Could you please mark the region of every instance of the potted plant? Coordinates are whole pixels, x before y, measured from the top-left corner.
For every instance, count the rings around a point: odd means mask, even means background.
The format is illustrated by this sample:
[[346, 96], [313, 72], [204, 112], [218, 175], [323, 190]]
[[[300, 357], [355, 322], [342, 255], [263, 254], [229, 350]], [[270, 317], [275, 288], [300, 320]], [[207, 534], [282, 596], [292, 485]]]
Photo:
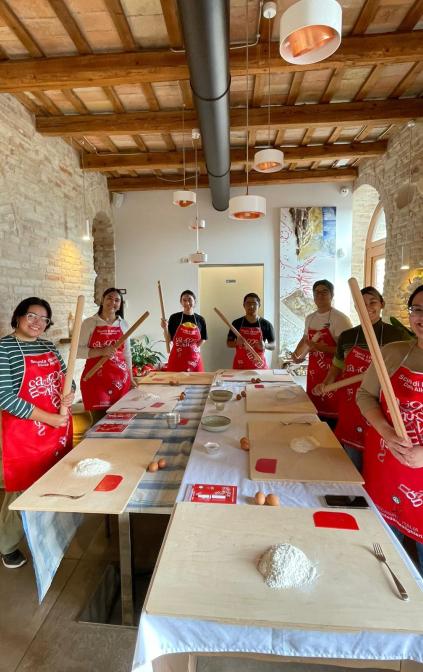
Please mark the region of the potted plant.
[[131, 339], [131, 348], [133, 371], [134, 376], [141, 376], [146, 374], [149, 370], [153, 370], [159, 367], [161, 363], [165, 358], [162, 352], [153, 349], [156, 344], [162, 341], [156, 341], [152, 342], [150, 338], [146, 335], [135, 339]]

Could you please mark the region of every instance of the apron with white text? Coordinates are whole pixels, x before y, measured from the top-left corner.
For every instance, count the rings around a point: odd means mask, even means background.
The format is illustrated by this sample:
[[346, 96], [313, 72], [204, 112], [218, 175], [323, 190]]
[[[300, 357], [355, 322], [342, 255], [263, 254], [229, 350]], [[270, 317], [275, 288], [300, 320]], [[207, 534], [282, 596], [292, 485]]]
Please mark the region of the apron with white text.
[[260, 326], [250, 327], [244, 325], [244, 319], [239, 330], [240, 334], [244, 337], [257, 353], [262, 361], [260, 366], [253, 355], [242, 345], [237, 345], [232, 367], [234, 369], [268, 369], [268, 367], [264, 352], [258, 350], [258, 343], [262, 340], [263, 336]]
[[173, 344], [166, 368], [168, 371], [181, 372], [203, 372], [204, 368], [200, 352], [200, 348], [201, 334], [197, 324], [195, 316], [193, 314], [194, 323], [182, 323], [183, 315], [181, 315], [181, 322], [178, 327], [173, 338]]
[[[306, 390], [309, 397], [315, 406], [319, 414], [329, 417], [337, 417], [337, 392], [331, 392], [322, 396], [313, 394], [312, 391], [316, 385], [323, 382], [332, 363], [333, 358], [333, 354], [317, 351], [313, 351], [309, 353], [307, 373], [307, 386]], [[328, 327], [326, 326], [319, 330], [308, 329], [308, 339], [311, 340], [316, 333], [319, 332], [319, 340], [329, 346], [335, 346], [336, 343]]]

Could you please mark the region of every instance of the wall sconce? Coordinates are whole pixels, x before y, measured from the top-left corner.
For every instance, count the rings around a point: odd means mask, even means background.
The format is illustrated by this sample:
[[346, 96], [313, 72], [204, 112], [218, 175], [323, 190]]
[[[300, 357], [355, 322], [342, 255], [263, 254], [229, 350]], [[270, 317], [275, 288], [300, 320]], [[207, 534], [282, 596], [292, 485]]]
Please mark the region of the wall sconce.
[[408, 270], [410, 269], [409, 256], [408, 252], [404, 252], [404, 246], [402, 246], [401, 249], [401, 263], [400, 270]]

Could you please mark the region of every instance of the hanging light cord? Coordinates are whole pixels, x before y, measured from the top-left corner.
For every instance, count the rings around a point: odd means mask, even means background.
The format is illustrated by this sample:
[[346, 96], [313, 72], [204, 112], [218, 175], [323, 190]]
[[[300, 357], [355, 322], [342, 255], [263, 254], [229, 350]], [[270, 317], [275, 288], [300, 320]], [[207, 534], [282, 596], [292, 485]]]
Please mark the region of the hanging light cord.
[[269, 148], [271, 147], [270, 140], [270, 109], [271, 99], [270, 78], [270, 57], [271, 35], [271, 30], [272, 22], [270, 18], [268, 21], [268, 144]]
[[246, 194], [249, 195], [249, 52], [248, 35], [249, 19], [248, 4], [248, 0], [246, 0], [246, 81], [246, 147]]
[[199, 215], [198, 196], [197, 191], [198, 193], [198, 175], [197, 152], [197, 140], [193, 140], [194, 147], [195, 163], [195, 182], [196, 204], [196, 231], [197, 253], [199, 250]]

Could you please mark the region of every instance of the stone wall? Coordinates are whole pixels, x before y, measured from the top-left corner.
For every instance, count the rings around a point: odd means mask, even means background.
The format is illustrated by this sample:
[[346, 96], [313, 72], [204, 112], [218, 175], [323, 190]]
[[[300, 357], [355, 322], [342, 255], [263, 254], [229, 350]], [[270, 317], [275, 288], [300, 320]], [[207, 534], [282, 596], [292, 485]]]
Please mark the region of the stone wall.
[[[387, 153], [377, 160], [368, 160], [360, 164], [358, 180], [355, 185], [356, 189], [362, 185], [371, 185], [378, 191], [386, 216], [387, 235], [386, 252], [386, 266], [384, 292], [386, 303], [385, 316], [395, 315], [407, 323], [406, 301], [412, 289], [423, 282], [423, 195], [416, 187], [410, 205], [399, 209], [397, 202], [400, 189], [403, 184], [408, 182], [410, 170], [410, 144], [411, 146], [411, 182], [415, 185], [423, 176], [423, 123], [417, 123], [410, 137], [410, 129], [405, 125], [390, 139]], [[410, 270], [400, 270], [402, 250], [409, 260]]]
[[[2, 298], [2, 309], [0, 313], [0, 337], [10, 332], [10, 318], [14, 308], [20, 300], [32, 295], [43, 297], [52, 304], [54, 325], [48, 332], [49, 338], [59, 345], [59, 340], [68, 337], [68, 317], [75, 312], [76, 298], [80, 293], [86, 297], [85, 316], [95, 311], [94, 296], [95, 269], [93, 259], [93, 241], [84, 241], [85, 223], [83, 181], [77, 152], [61, 139], [43, 137], [36, 132], [31, 114], [12, 96], [0, 94], [0, 149], [2, 157], [0, 168], [0, 291]], [[113, 229], [106, 180], [101, 174], [88, 173], [85, 178], [86, 214], [97, 222], [95, 234], [100, 236], [99, 250], [106, 245], [108, 249], [107, 263], [101, 265], [102, 284], [115, 284]], [[61, 349], [66, 358], [67, 344], [62, 344]]]

